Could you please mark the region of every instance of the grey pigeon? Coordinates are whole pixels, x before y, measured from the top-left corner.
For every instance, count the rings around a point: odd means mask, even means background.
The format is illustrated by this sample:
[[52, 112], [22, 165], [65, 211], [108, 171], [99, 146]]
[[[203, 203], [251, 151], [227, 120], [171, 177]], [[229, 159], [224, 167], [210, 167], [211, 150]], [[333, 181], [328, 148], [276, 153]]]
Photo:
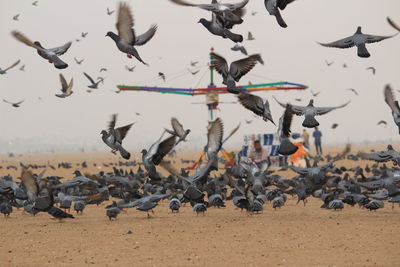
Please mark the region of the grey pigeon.
[[267, 99], [265, 101], [260, 97], [246, 92], [242, 92], [238, 95], [238, 99], [241, 104], [247, 109], [251, 111], [257, 115], [262, 117], [265, 122], [270, 121], [275, 125], [274, 121], [273, 120], [269, 106], [269, 103]]
[[339, 199], [335, 199], [331, 201], [328, 204], [328, 209], [339, 210], [343, 209], [344, 207], [343, 201]]
[[131, 156], [129, 152], [125, 150], [122, 146], [122, 142], [131, 127], [134, 123], [129, 124], [115, 129], [116, 122], [117, 118], [117, 114], [113, 114], [108, 126], [108, 133], [106, 130], [102, 130], [101, 133], [103, 142], [112, 149], [112, 153], [116, 154], [115, 153], [119, 150], [120, 154], [124, 159], [129, 160]]
[[78, 215], [79, 213], [82, 214], [84, 209], [85, 209], [85, 202], [81, 200], [77, 200], [79, 201], [75, 201], [74, 204], [74, 210], [75, 210]]
[[84, 59], [78, 60], [78, 59], [74, 57], [75, 62], [79, 65], [81, 65], [83, 63]]
[[385, 101], [388, 105], [390, 108], [392, 112], [392, 116], [396, 125], [397, 125], [399, 129], [399, 134], [400, 132], [400, 109], [399, 104], [397, 100], [394, 100], [394, 96], [393, 91], [390, 85], [386, 85], [384, 89], [384, 93]]
[[387, 20], [390, 25], [395, 29], [398, 31], [400, 31], [400, 26], [398, 25], [392, 20], [388, 17], [387, 16]]
[[98, 85], [103, 81], [100, 79], [99, 79], [95, 82], [91, 76], [84, 72], [83, 71], [84, 76], [89, 80], [91, 84], [86, 87], [93, 89], [98, 89]]
[[136, 66], [130, 67], [126, 65], [125, 66], [126, 70], [130, 72], [133, 72]]
[[375, 75], [376, 71], [377, 70], [373, 67], [369, 67], [365, 69], [367, 70], [371, 70], [373, 75]]
[[88, 33], [89, 32], [82, 32], [81, 35], [82, 38], [86, 38], [86, 37]]
[[73, 84], [73, 78], [71, 78], [70, 82], [68, 85], [63, 75], [61, 73], [59, 76], [62, 87], [61, 90], [62, 93], [60, 94], [56, 94], [57, 97], [61, 98], [65, 98], [71, 95], [72, 95], [73, 91], [72, 92]]
[[118, 48], [121, 52], [126, 53], [129, 58], [134, 57], [144, 64], [149, 65], [142, 60], [134, 46], [140, 46], [145, 44], [152, 39], [157, 30], [157, 25], [152, 25], [150, 29], [142, 35], [136, 36], [133, 28], [134, 22], [132, 14], [130, 8], [127, 3], [120, 2], [118, 12], [116, 27], [118, 31], [118, 35], [110, 31], [105, 35], [114, 40]]
[[20, 14], [15, 14], [17, 15], [13, 16], [13, 20], [18, 21], [19, 21], [19, 18]]
[[164, 73], [160, 72], [158, 74], [159, 78], [160, 78], [165, 82], [166, 81], [166, 77]]
[[189, 134], [191, 130], [189, 129], [185, 130], [183, 127], [175, 117], [171, 118], [171, 125], [173, 129], [172, 131], [167, 129], [165, 130], [170, 134], [176, 136], [179, 138], [175, 145], [176, 146], [182, 141], [186, 141], [186, 138], [188, 134]]
[[32, 2], [33, 7], [34, 6], [37, 6], [38, 5], [38, 1], [36, 1]]
[[240, 46], [239, 44], [235, 44], [231, 49], [233, 51], [239, 51], [245, 55], [248, 55], [247, 51], [244, 46]]
[[207, 207], [205, 203], [196, 203], [192, 206], [194, 207], [192, 208], [195, 213], [196, 211], [196, 215], [200, 214], [201, 212], [204, 216], [206, 209], [207, 211]]
[[24, 101], [25, 100], [18, 101], [20, 102], [17, 102], [13, 103], [15, 102], [10, 102], [4, 99], [3, 100], [4, 102], [10, 104], [14, 107], [16, 108], [20, 107], [20, 106]]
[[280, 13], [279, 9], [282, 10], [284, 10], [288, 4], [292, 3], [295, 0], [264, 0], [264, 3], [266, 8], [270, 15], [275, 16], [276, 19], [278, 23], [281, 27], [286, 28], [287, 26]]
[[217, 15], [213, 13], [212, 12], [212, 16], [211, 21], [206, 20], [205, 18], [202, 18], [197, 22], [202, 24], [208, 31], [214, 35], [224, 37], [222, 38], [227, 38], [231, 40], [236, 43], [238, 42], [242, 42], [243, 40], [243, 36], [239, 34], [236, 34], [232, 32], [228, 29], [224, 27], [224, 26], [218, 19]]
[[171, 151], [174, 146], [176, 142], [176, 136], [171, 136], [162, 141], [161, 140], [166, 131], [164, 131], [160, 138], [154, 143], [150, 146], [149, 150], [143, 149], [142, 152], [142, 161], [144, 166], [147, 171], [150, 178], [156, 180], [160, 180], [161, 178], [157, 172], [155, 166], [160, 164], [163, 158]]
[[[316, 115], [323, 115], [328, 113], [333, 110], [345, 107], [347, 105], [351, 102], [349, 101], [342, 105], [334, 107], [314, 107], [312, 98], [307, 106], [300, 106], [292, 105], [292, 110], [295, 115], [300, 116], [304, 115], [305, 117], [304, 122], [303, 120], [302, 126], [309, 128], [313, 128], [319, 126], [319, 123], [315, 118]], [[286, 104], [284, 104], [280, 102], [274, 97], [275, 99], [282, 107], [286, 108]]]
[[387, 126], [387, 122], [383, 120], [381, 120], [376, 124], [379, 125], [384, 125], [386, 127]]
[[315, 92], [312, 90], [310, 90], [311, 94], [315, 97], [316, 97], [321, 93], [319, 92]]
[[112, 15], [115, 11], [116, 10], [111, 10], [108, 8], [105, 10], [107, 11], [107, 15]]
[[355, 90], [357, 89], [352, 88], [350, 88], [345, 90], [348, 90], [354, 93], [354, 94], [358, 96], [359, 95], [357, 91]]
[[106, 212], [106, 216], [108, 217], [111, 222], [112, 219], [116, 219], [118, 215], [121, 211], [122, 210], [118, 207], [116, 202], [114, 200], [111, 206], [112, 207], [107, 208]]
[[190, 64], [193, 68], [194, 67], [198, 64], [198, 61], [191, 61]]
[[188, 70], [192, 75], [196, 75], [199, 71], [200, 70], [194, 71], [193, 71], [189, 69]]
[[0, 74], [6, 74], [8, 70], [12, 69], [13, 68], [19, 64], [20, 62], [20, 60], [18, 60], [10, 66], [4, 69], [4, 70], [0, 68]]
[[74, 217], [74, 216], [68, 213], [67, 213], [60, 209], [56, 207], [52, 206], [47, 212], [52, 216], [57, 219], [61, 222], [62, 219], [70, 218], [73, 219]]
[[247, 40], [250, 41], [255, 40], [255, 39], [252, 33], [249, 31], [248, 34]]
[[172, 213], [177, 212], [179, 212], [179, 210], [181, 206], [181, 202], [180, 200], [176, 198], [173, 198], [169, 201], [168, 206]]
[[38, 41], [33, 42], [21, 33], [17, 31], [13, 31], [12, 34], [16, 39], [25, 44], [36, 49], [38, 54], [43, 58], [48, 60], [50, 64], [51, 62], [55, 67], [59, 69], [64, 69], [68, 67], [68, 64], [62, 61], [59, 57], [60, 56], [67, 52], [70, 47], [72, 43], [73, 42], [69, 42], [59, 47], [47, 49], [42, 46]]
[[101, 68], [99, 72], [104, 72], [102, 71], [107, 72], [107, 68], [103, 68], [105, 67]]
[[335, 129], [339, 126], [338, 125], [337, 123], [333, 123], [331, 127], [331, 129]]
[[366, 208], [370, 210], [370, 211], [372, 210], [376, 210], [384, 207], [384, 202], [383, 202], [380, 200], [372, 200], [370, 201], [366, 204], [363, 206]]
[[298, 149], [298, 147], [291, 142], [289, 138], [290, 138], [291, 131], [290, 129], [292, 121], [293, 113], [292, 109], [290, 104], [287, 104], [284, 113], [280, 119], [279, 121], [278, 134], [280, 142], [280, 147], [279, 145], [278, 153], [286, 156], [294, 154]]
[[226, 60], [221, 56], [215, 53], [211, 53], [211, 66], [216, 69], [217, 72], [222, 75], [223, 79], [223, 84], [227, 85], [227, 89], [229, 93], [239, 94], [240, 90], [236, 88], [236, 83], [245, 75], [259, 62], [262, 64], [264, 63], [262, 59], [260, 54], [255, 54], [243, 59], [232, 62], [229, 68]]
[[25, 65], [22, 65], [19, 69], [20, 71], [24, 71], [25, 69]]
[[0, 203], [0, 213], [2, 213], [3, 214], [5, 218], [9, 217], [9, 216], [12, 212], [13, 210], [11, 205], [8, 201], [4, 201]]
[[327, 47], [342, 48], [340, 49], [349, 48], [356, 46], [357, 48], [357, 54], [359, 57], [366, 58], [370, 57], [370, 53], [368, 51], [366, 47], [366, 44], [378, 42], [392, 37], [396, 35], [398, 35], [397, 34], [389, 36], [382, 36], [363, 34], [361, 30], [361, 27], [359, 26], [356, 31], [352, 36], [344, 38], [334, 42], [328, 43], [318, 43], [321, 45]]
[[334, 62], [332, 61], [333, 62], [328, 62], [326, 59], [325, 62], [328, 67], [332, 65]]

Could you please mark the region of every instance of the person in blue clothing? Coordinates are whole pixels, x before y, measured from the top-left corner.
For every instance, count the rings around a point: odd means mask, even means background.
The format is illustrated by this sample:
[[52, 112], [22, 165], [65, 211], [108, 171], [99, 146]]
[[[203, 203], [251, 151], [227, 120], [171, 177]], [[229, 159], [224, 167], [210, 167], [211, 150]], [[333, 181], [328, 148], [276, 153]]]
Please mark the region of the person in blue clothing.
[[315, 144], [317, 154], [320, 155], [322, 154], [322, 152], [321, 139], [322, 135], [321, 130], [320, 132], [316, 126], [315, 129], [313, 133], [313, 136]]

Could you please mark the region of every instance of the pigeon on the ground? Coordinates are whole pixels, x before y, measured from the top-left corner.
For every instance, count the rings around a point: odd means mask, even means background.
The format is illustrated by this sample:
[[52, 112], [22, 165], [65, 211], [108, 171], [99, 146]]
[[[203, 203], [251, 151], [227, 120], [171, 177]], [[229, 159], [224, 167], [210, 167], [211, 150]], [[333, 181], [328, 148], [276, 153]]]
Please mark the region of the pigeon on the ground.
[[273, 120], [269, 106], [269, 103], [267, 99], [265, 101], [260, 97], [246, 92], [242, 92], [238, 95], [238, 99], [241, 104], [247, 109], [251, 111], [257, 115], [262, 117], [265, 122], [270, 121], [275, 125], [274, 121]]
[[118, 206], [116, 202], [117, 201], [113, 201], [112, 205], [111, 206], [107, 208], [106, 212], [106, 216], [108, 217], [110, 221], [113, 219], [117, 219], [118, 214], [122, 211], [121, 210]]
[[127, 54], [128, 58], [134, 57], [142, 63], [148, 66], [148, 64], [143, 61], [139, 55], [138, 52], [134, 46], [140, 46], [145, 44], [152, 39], [157, 30], [157, 25], [152, 25], [150, 29], [142, 35], [136, 36], [134, 29], [133, 30], [134, 22], [133, 17], [130, 8], [127, 3], [121, 2], [118, 9], [118, 16], [117, 20], [116, 27], [118, 31], [118, 35], [110, 31], [105, 35], [111, 38], [115, 42], [117, 46], [120, 51]]
[[136, 66], [130, 67], [126, 65], [125, 66], [126, 70], [130, 72], [133, 72]]
[[390, 25], [395, 29], [398, 31], [400, 31], [400, 26], [398, 25], [392, 20], [388, 17], [387, 16], [387, 20]]
[[264, 3], [266, 8], [270, 15], [275, 16], [276, 19], [278, 23], [281, 27], [286, 28], [287, 26], [280, 13], [279, 9], [282, 10], [284, 10], [288, 4], [292, 3], [295, 0], [264, 0]]
[[73, 78], [71, 78], [70, 82], [68, 85], [63, 75], [61, 73], [59, 76], [62, 87], [61, 90], [62, 93], [60, 94], [56, 94], [57, 97], [61, 98], [65, 98], [71, 95], [72, 95], [73, 91], [72, 92], [73, 84]]
[[395, 101], [394, 95], [392, 89], [390, 85], [386, 85], [384, 89], [384, 93], [385, 101], [391, 109], [393, 118], [395, 123], [398, 126], [399, 130], [399, 134], [400, 132], [400, 110], [399, 103], [396, 99]]
[[239, 44], [235, 44], [231, 49], [233, 51], [239, 51], [245, 55], [248, 55], [247, 51], [244, 46], [240, 46]]
[[366, 47], [366, 44], [378, 42], [393, 37], [398, 34], [387, 36], [379, 36], [375, 35], [363, 34], [361, 30], [361, 27], [359, 26], [356, 31], [352, 36], [329, 43], [318, 43], [321, 45], [327, 47], [342, 48], [340, 49], [349, 48], [356, 46], [357, 48], [357, 54], [359, 57], [366, 58], [370, 57], [370, 53], [368, 51]]
[[81, 65], [83, 63], [84, 59], [78, 60], [78, 59], [74, 57], [75, 62], [79, 65]]
[[93, 89], [98, 89], [98, 86], [100, 82], [103, 82], [101, 81], [103, 80], [99, 79], [95, 82], [92, 77], [87, 74], [88, 73], [83, 72], [84, 76], [91, 82], [91, 85], [89, 85], [86, 87]]
[[[351, 102], [349, 101], [342, 105], [334, 107], [314, 107], [312, 98], [307, 106], [301, 106], [291, 105], [294, 114], [298, 116], [300, 116], [304, 115], [305, 117], [304, 122], [303, 120], [302, 126], [309, 128], [313, 128], [319, 126], [319, 123], [315, 118], [316, 115], [323, 115], [328, 113], [333, 110], [345, 107], [346, 106]], [[274, 98], [282, 107], [286, 108], [286, 104], [284, 104], [280, 102], [274, 97]]]
[[6, 74], [8, 70], [12, 69], [13, 68], [19, 64], [20, 62], [20, 60], [18, 60], [10, 66], [4, 69], [4, 70], [0, 68], [0, 74]]
[[55, 67], [59, 69], [64, 69], [68, 67], [68, 64], [62, 61], [59, 57], [60, 56], [67, 52], [70, 47], [72, 43], [73, 42], [69, 42], [59, 47], [48, 49], [44, 48], [38, 41], [33, 42], [21, 33], [17, 31], [13, 31], [12, 34], [16, 39], [25, 44], [36, 49], [38, 54], [43, 58], [48, 60], [50, 64], [51, 62]]
[[4, 102], [10, 104], [14, 107], [16, 108], [20, 107], [20, 106], [24, 101], [25, 100], [18, 101], [20, 102], [15, 102], [15, 103], [7, 101], [8, 100], [3, 99]]
[[246, 58], [232, 62], [229, 68], [226, 60], [221, 56], [215, 53], [211, 53], [211, 66], [216, 69], [217, 72], [222, 75], [223, 79], [223, 84], [227, 85], [227, 90], [231, 93], [238, 94], [242, 91], [236, 88], [236, 83], [254, 67], [258, 63], [264, 64], [260, 54], [253, 54]]
[[117, 114], [113, 114], [111, 120], [108, 125], [108, 133], [106, 130], [102, 130], [101, 133], [103, 142], [113, 150], [111, 152], [115, 154], [118, 150], [120, 154], [124, 159], [129, 160], [131, 155], [131, 154], [122, 147], [122, 142], [131, 127], [134, 123], [129, 124], [118, 128], [115, 128], [117, 118]]

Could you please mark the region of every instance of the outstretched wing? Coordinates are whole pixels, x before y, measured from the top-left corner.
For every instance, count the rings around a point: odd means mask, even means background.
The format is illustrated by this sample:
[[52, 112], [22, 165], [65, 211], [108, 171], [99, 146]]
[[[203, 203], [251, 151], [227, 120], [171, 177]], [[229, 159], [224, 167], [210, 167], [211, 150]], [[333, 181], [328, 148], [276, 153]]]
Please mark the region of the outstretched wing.
[[176, 142], [176, 136], [170, 136], [159, 144], [156, 154], [153, 156], [152, 160], [155, 165], [156, 165], [160, 164], [162, 160], [171, 150], [174, 146]]
[[135, 42], [135, 33], [133, 28], [134, 24], [134, 21], [132, 13], [128, 4], [123, 2], [121, 2], [119, 6], [118, 11], [116, 27], [117, 28], [120, 39], [128, 43], [133, 45]]
[[185, 131], [183, 127], [175, 117], [174, 116], [171, 120], [171, 124], [174, 131], [178, 136], [183, 136], [185, 133]]
[[392, 20], [388, 17], [387, 16], [387, 20], [390, 25], [397, 30], [400, 31], [400, 26], [398, 25]]
[[223, 124], [221, 119], [217, 117], [217, 119], [209, 123], [208, 128], [208, 132], [207, 136], [208, 140], [207, 145], [207, 151], [209, 154], [212, 153], [217, 153], [220, 149], [222, 145], [223, 131]]
[[366, 39], [366, 43], [373, 43], [381, 41], [387, 39], [391, 38], [397, 35], [398, 33], [395, 34], [390, 36], [386, 36], [370, 35], [366, 35], [367, 41]]
[[113, 130], [115, 127], [118, 114], [117, 116], [117, 114], [113, 114], [111, 117], [111, 119], [108, 124], [108, 128], [109, 132]]
[[337, 109], [342, 108], [348, 105], [351, 101], [349, 101], [344, 104], [339, 106], [333, 107], [315, 107], [316, 113], [316, 115], [323, 115], [333, 110]]
[[21, 33], [17, 31], [12, 31], [12, 35], [18, 40], [23, 43], [38, 50], [43, 51], [44, 49], [34, 44], [31, 40]]
[[385, 102], [388, 104], [391, 109], [393, 113], [398, 114], [400, 114], [400, 110], [398, 104], [394, 99], [394, 97], [392, 89], [390, 85], [386, 85], [384, 91]]
[[20, 62], [20, 60], [17, 60], [16, 62], [9, 67], [3, 70], [6, 71], [7, 71], [18, 65]]
[[68, 85], [63, 75], [63, 74], [60, 73], [59, 76], [62, 87], [62, 90], [60, 90], [64, 93], [66, 93], [67, 89], [68, 89]]
[[89, 81], [93, 84], [95, 84], [94, 80], [86, 73], [84, 71], [83, 73], [88, 80], [89, 78]]
[[245, 75], [259, 62], [263, 64], [263, 61], [260, 54], [255, 54], [246, 58], [236, 61], [232, 62], [230, 68], [230, 73], [234, 78], [236, 82], [238, 82], [242, 76], [243, 77]]
[[129, 124], [125, 126], [120, 127], [116, 129], [115, 130], [117, 141], [122, 142], [122, 141], [126, 136], [126, 135], [131, 127], [134, 123], [130, 123], [132, 124]]
[[69, 42], [67, 43], [62, 46], [54, 48], [48, 49], [49, 50], [53, 52], [57, 55], [59, 56], [64, 54], [65, 53], [66, 53], [72, 44], [72, 42]]
[[[291, 110], [292, 108], [293, 113], [299, 116], [303, 115], [305, 111], [305, 107], [301, 106], [293, 105], [291, 105]], [[286, 108], [287, 104], [282, 103], [278, 101], [275, 97], [274, 95], [273, 97], [279, 105], [280, 105], [285, 108]]]
[[293, 113], [291, 105], [288, 103], [286, 107], [285, 111], [283, 115], [282, 130], [283, 135], [287, 137], [289, 137], [291, 133], [291, 129], [290, 131], [292, 121]]
[[343, 48], [341, 49], [353, 47], [355, 45], [352, 37], [353, 36], [342, 39], [329, 43], [318, 43], [323, 46], [328, 47]]
[[238, 95], [238, 99], [241, 104], [247, 109], [252, 111], [253, 112], [257, 115], [262, 116], [264, 115], [264, 108], [263, 101], [261, 97], [244, 92], [242, 92]]
[[228, 76], [228, 72], [229, 72], [227, 61], [221, 56], [215, 53], [212, 53], [211, 56], [211, 67], [215, 68], [217, 72], [223, 76], [224, 78]]
[[154, 25], [151, 26], [149, 30], [144, 33], [143, 34], [136, 37], [135, 44], [136, 46], [140, 46], [145, 44], [150, 40], [152, 39], [156, 32], [158, 27], [155, 23]]

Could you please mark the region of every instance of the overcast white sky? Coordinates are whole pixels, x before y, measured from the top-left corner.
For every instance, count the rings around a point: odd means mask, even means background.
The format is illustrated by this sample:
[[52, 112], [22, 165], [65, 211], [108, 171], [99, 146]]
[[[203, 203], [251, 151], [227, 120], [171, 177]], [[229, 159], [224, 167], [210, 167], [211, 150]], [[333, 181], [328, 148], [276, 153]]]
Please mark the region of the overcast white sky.
[[[171, 116], [176, 116], [185, 127], [192, 129], [189, 140], [184, 146], [201, 146], [206, 143], [206, 123], [208, 115], [205, 106], [190, 103], [204, 101], [204, 97], [192, 97], [130, 92], [118, 94], [113, 93], [117, 84], [140, 85], [153, 85], [173, 87], [205, 87], [208, 83], [208, 74], [199, 82], [201, 76], [205, 71], [204, 67], [196, 76], [188, 75], [169, 81], [170, 77], [187, 69], [191, 60], [198, 60], [200, 65], [206, 65], [210, 47], [214, 47], [216, 52], [226, 57], [229, 62], [243, 57], [240, 53], [231, 51], [232, 42], [212, 35], [197, 22], [202, 17], [209, 19], [211, 14], [200, 9], [178, 6], [166, 0], [129, 0], [134, 14], [137, 34], [142, 33], [154, 23], [159, 24], [159, 30], [149, 43], [137, 49], [141, 56], [151, 67], [146, 67], [134, 59], [129, 59], [116, 48], [114, 42], [105, 35], [107, 31], [115, 31], [115, 14], [108, 16], [105, 8], [115, 9], [118, 1], [102, 0], [39, 0], [37, 8], [31, 5], [32, 0], [1, 0], [0, 5], [1, 35], [0, 67], [4, 68], [19, 59], [26, 65], [24, 73], [14, 68], [5, 75], [0, 75], [0, 97], [11, 101], [26, 100], [18, 110], [0, 102], [1, 141], [22, 140], [29, 138], [37, 138], [51, 146], [76, 140], [108, 149], [101, 144], [100, 131], [105, 128], [112, 113], [119, 113], [118, 125], [137, 122], [124, 141], [128, 148], [139, 149], [157, 139], [164, 127], [168, 127]], [[339, 105], [351, 99], [351, 104], [344, 109], [335, 111], [319, 118], [324, 143], [336, 143], [384, 140], [400, 141], [398, 132], [383, 98], [383, 86], [388, 83], [396, 90], [400, 90], [400, 36], [367, 46], [372, 56], [367, 59], [357, 57], [355, 48], [343, 50], [321, 47], [316, 42], [330, 42], [353, 34], [358, 26], [362, 26], [364, 33], [383, 35], [390, 35], [396, 32], [386, 22], [387, 15], [400, 24], [400, 0], [299, 0], [289, 5], [282, 14], [288, 25], [286, 29], [280, 28], [273, 17], [268, 14], [262, 0], [251, 0], [247, 7], [248, 12], [242, 25], [237, 26], [233, 31], [247, 36], [249, 29], [254, 35], [256, 40], [242, 42], [250, 53], [261, 53], [265, 61], [265, 66], [257, 65], [250, 74], [242, 79], [240, 84], [279, 81], [288, 81], [306, 84], [313, 90], [322, 92], [315, 100], [315, 104], [321, 106]], [[274, 132], [276, 127], [259, 119], [254, 119], [251, 125], [244, 124], [244, 120], [253, 118], [252, 113], [237, 104], [220, 104], [221, 114], [227, 132], [242, 121], [242, 126], [238, 133], [231, 141], [229, 146], [240, 146], [244, 133]], [[19, 30], [34, 40], [38, 40], [46, 47], [54, 47], [79, 38], [81, 42], [74, 42], [70, 50], [61, 58], [70, 64], [67, 69], [60, 71], [38, 56], [34, 50], [16, 41], [9, 33], [13, 30]], [[258, 94], [269, 99], [274, 119], [278, 120], [284, 110], [272, 99], [272, 94], [282, 101], [289, 101], [295, 104], [294, 98], [303, 98], [302, 104], [306, 104], [312, 95], [308, 90], [303, 92], [263, 92]], [[98, 77], [100, 67], [108, 68], [104, 85], [97, 91], [91, 94], [86, 93], [88, 82], [81, 72], [85, 71], [94, 77]], [[63, 73], [67, 80], [74, 76], [74, 93], [70, 98], [60, 99], [53, 96], [60, 88], [58, 73]], [[302, 118], [295, 117], [293, 131], [302, 131]], [[156, 77], [159, 71], [164, 72], [168, 78], [165, 83]], [[223, 95], [220, 101], [234, 101], [234, 96]], [[125, 65], [136, 66], [134, 73], [125, 71]], [[82, 65], [76, 65], [74, 57], [86, 59]], [[377, 71], [375, 76], [365, 69], [373, 65]], [[358, 98], [345, 88], [356, 88], [359, 94]], [[387, 128], [376, 124], [381, 119], [388, 121]], [[324, 59], [336, 62], [330, 67], [326, 66]], [[89, 33], [85, 40], [80, 37], [82, 30]], [[340, 126], [334, 130], [329, 129], [334, 122]], [[19, 13], [19, 22], [11, 18]], [[193, 3], [206, 3], [210, 1], [193, 1]], [[254, 16], [250, 15], [253, 10], [259, 12]], [[136, 116], [134, 112], [140, 112], [142, 116]], [[396, 96], [400, 99], [400, 93], [395, 91]], [[219, 76], [216, 85], [221, 85]], [[349, 68], [341, 67], [345, 62]]]

